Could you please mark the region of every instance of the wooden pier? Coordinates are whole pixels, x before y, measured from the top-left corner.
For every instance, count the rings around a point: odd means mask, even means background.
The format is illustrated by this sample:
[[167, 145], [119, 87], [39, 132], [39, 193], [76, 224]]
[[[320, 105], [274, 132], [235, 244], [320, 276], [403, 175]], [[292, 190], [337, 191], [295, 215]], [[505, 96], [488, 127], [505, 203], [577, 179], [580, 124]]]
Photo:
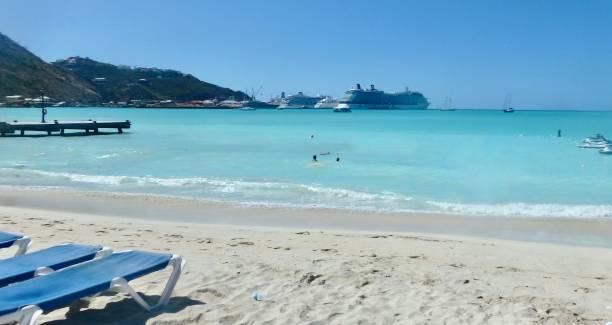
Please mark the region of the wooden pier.
[[123, 133], [123, 129], [128, 129], [132, 126], [130, 120], [120, 121], [98, 121], [94, 120], [78, 121], [60, 121], [54, 120], [56, 121], [41, 123], [43, 122], [22, 122], [16, 121], [5, 123], [7, 122], [0, 122], [0, 136], [4, 136], [8, 134], [13, 134], [17, 133], [21, 136], [24, 136], [26, 131], [31, 132], [46, 132], [48, 136], [56, 132], [60, 135], [65, 135], [65, 130], [80, 130], [85, 132], [85, 135], [95, 134], [99, 134], [101, 129], [116, 129], [118, 133]]

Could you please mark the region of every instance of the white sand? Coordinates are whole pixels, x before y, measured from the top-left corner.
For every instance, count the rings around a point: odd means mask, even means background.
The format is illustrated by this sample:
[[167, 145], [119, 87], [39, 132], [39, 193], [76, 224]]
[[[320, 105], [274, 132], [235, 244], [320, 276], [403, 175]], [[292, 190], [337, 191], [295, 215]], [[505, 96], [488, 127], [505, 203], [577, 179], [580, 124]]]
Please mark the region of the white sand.
[[[601, 324], [612, 318], [612, 249], [461, 237], [401, 233], [298, 230], [153, 221], [47, 210], [39, 210], [0, 206], [0, 229], [27, 234], [34, 239], [33, 250], [64, 242], [99, 243], [119, 250], [132, 248], [181, 254], [187, 261], [187, 267], [168, 306], [155, 313], [144, 312], [129, 297], [105, 295], [94, 298], [89, 307], [77, 312], [61, 309], [41, 317], [41, 323], [48, 324], [390, 324]], [[134, 281], [138, 290], [154, 298], [160, 294], [165, 272]], [[252, 291], [266, 292], [268, 298], [262, 302], [251, 299]]]

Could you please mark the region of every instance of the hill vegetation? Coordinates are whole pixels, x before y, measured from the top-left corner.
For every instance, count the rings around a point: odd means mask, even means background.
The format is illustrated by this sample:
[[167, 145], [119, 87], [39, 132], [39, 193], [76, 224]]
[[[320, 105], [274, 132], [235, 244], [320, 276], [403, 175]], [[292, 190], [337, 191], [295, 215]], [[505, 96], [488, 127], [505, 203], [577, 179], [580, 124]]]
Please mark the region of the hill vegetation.
[[118, 66], [111, 64], [98, 62], [88, 58], [72, 57], [67, 59], [53, 62], [53, 65], [66, 72], [71, 73], [90, 83], [104, 101], [126, 101], [131, 99], [148, 100], [175, 100], [179, 101], [200, 100], [234, 97], [241, 100], [245, 96], [242, 92], [238, 92], [202, 81], [191, 75], [172, 70], [123, 66]]
[[89, 58], [74, 57], [50, 63], [44, 61], [0, 32], [0, 102], [5, 96], [18, 95], [26, 97], [36, 97], [40, 95], [40, 90], [44, 89], [46, 95], [57, 101], [64, 101], [74, 103], [95, 104], [113, 101], [146, 100], [169, 100], [180, 101], [203, 100], [216, 98], [223, 99], [233, 97], [239, 101], [248, 97], [243, 93], [202, 81], [195, 77], [178, 71], [153, 68], [138, 68], [98, 62]]
[[45, 62], [35, 55], [6, 36], [0, 33], [0, 102], [5, 96], [14, 95], [21, 95], [27, 97], [35, 97], [40, 95], [40, 90], [44, 89], [46, 94], [51, 97], [66, 101], [81, 102], [87, 103], [100, 101], [101, 97], [90, 83], [83, 80], [79, 77], [55, 66]]

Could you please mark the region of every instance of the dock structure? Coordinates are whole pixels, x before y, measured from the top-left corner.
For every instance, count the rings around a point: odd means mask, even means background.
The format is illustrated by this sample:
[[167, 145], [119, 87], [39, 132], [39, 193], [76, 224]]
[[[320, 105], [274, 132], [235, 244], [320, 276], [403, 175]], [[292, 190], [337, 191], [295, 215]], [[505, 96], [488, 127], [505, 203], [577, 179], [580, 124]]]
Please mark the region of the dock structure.
[[131, 128], [131, 123], [129, 120], [121, 121], [98, 121], [94, 120], [78, 121], [61, 121], [55, 120], [48, 122], [22, 122], [18, 121], [8, 122], [0, 122], [0, 136], [4, 136], [8, 134], [13, 134], [17, 133], [22, 136], [24, 136], [26, 131], [31, 132], [45, 132], [50, 135], [57, 131], [61, 136], [65, 135], [65, 130], [80, 130], [85, 132], [85, 135], [98, 134], [100, 129], [116, 129], [119, 134], [123, 133], [123, 130]]

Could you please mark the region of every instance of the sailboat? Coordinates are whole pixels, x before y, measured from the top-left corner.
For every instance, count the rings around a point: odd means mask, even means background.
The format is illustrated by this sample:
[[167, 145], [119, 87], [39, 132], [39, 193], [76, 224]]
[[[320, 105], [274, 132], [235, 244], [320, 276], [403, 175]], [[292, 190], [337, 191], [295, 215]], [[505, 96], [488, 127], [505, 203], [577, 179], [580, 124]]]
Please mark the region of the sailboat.
[[503, 112], [506, 113], [513, 113], [514, 111], [513, 107], [511, 105], [511, 99], [512, 101], [511, 95], [507, 95], [504, 101]]
[[439, 110], [444, 111], [455, 111], [455, 109], [453, 106], [452, 102], [452, 98], [448, 97], [445, 97], [444, 104], [442, 108]]

